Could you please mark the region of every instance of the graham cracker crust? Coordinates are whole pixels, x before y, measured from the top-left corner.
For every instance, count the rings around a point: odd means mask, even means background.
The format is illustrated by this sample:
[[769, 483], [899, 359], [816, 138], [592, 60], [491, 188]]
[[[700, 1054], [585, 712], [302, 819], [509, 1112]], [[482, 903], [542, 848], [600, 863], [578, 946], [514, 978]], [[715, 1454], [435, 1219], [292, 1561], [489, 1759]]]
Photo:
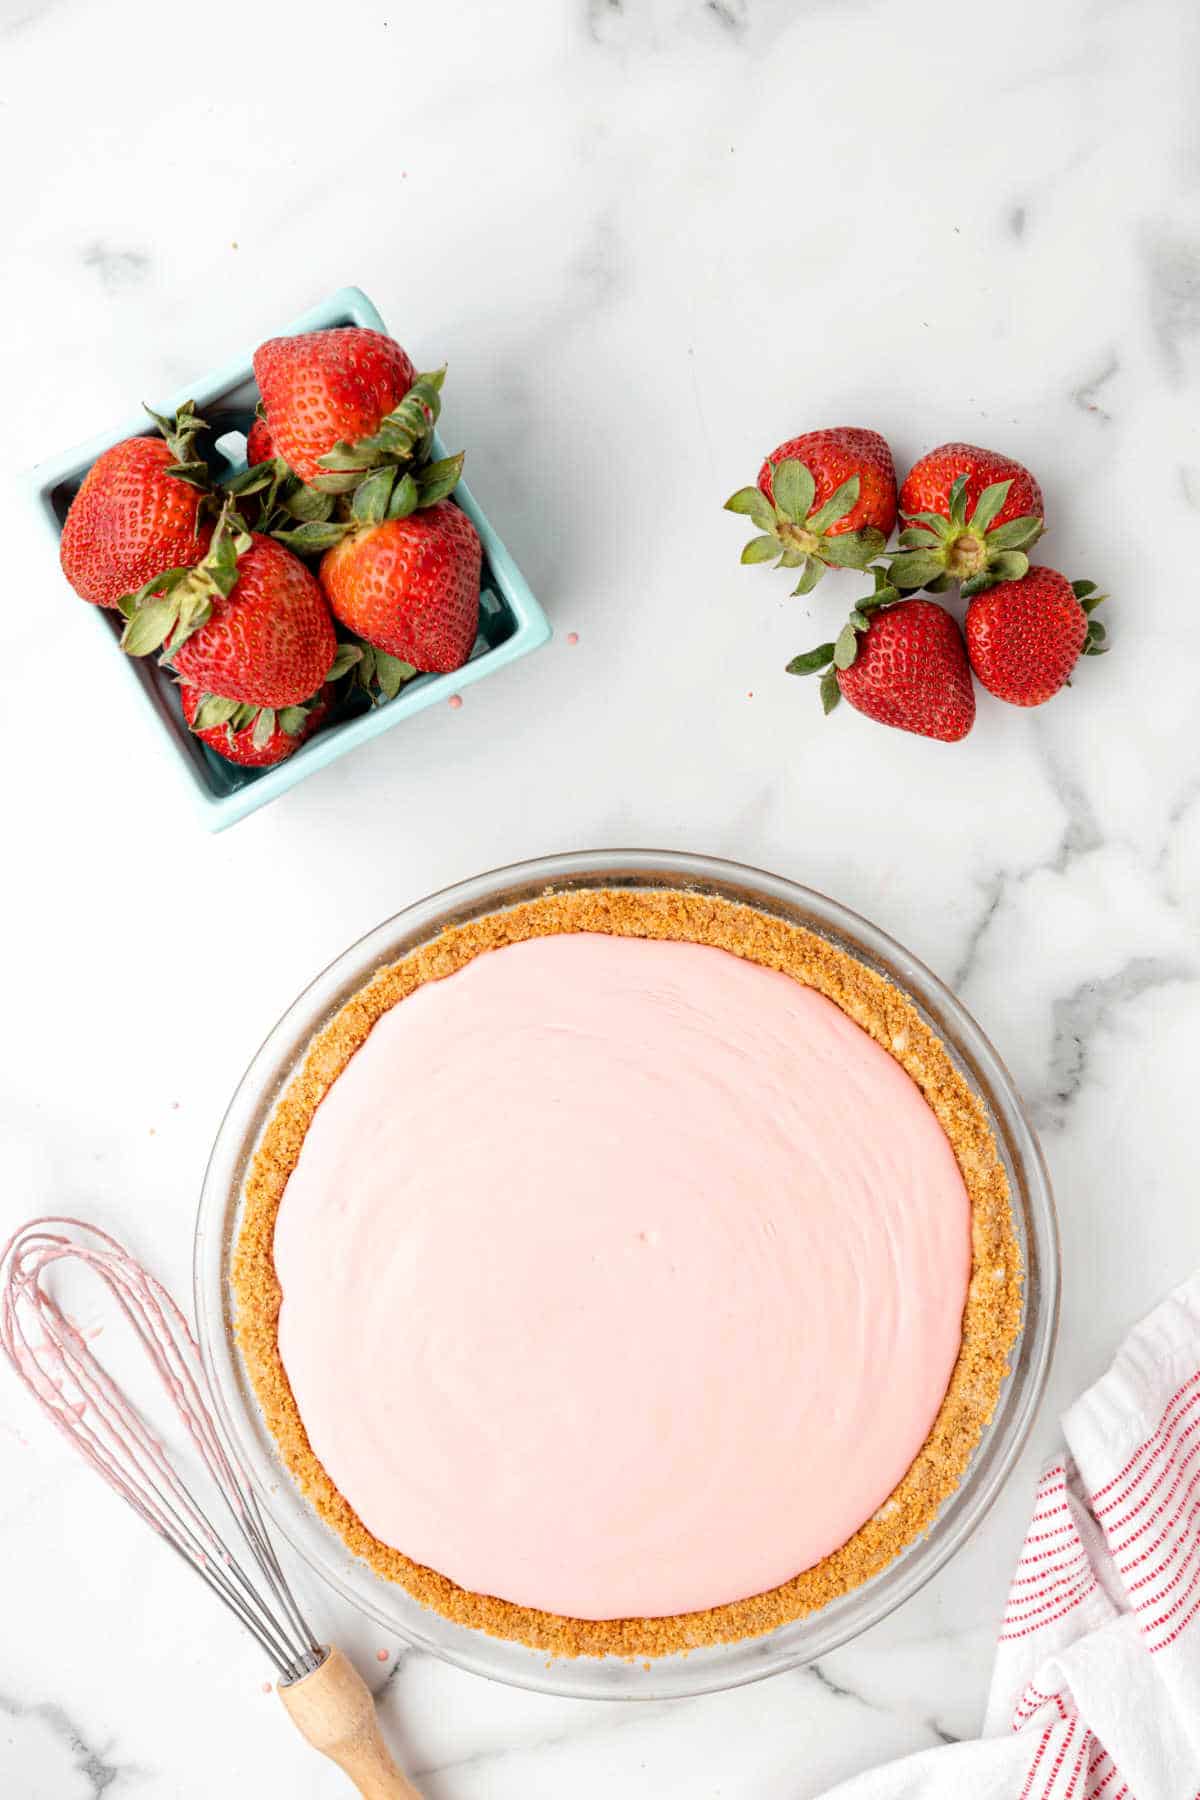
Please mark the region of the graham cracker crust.
[[[817, 934], [738, 902], [675, 890], [591, 889], [545, 895], [449, 929], [371, 978], [316, 1035], [265, 1128], [248, 1176], [232, 1274], [237, 1341], [265, 1420], [302, 1492], [357, 1556], [450, 1620], [560, 1656], [653, 1657], [758, 1635], [816, 1610], [875, 1575], [930, 1526], [940, 1505], [957, 1487], [994, 1408], [1020, 1326], [1022, 1271], [1007, 1180], [983, 1107], [911, 1003], [885, 979]], [[789, 975], [825, 995], [895, 1058], [914, 1080], [940, 1122], [955, 1152], [972, 1207], [972, 1264], [959, 1356], [941, 1409], [919, 1455], [881, 1509], [833, 1554], [774, 1590], [705, 1611], [668, 1617], [589, 1621], [538, 1611], [464, 1589], [372, 1536], [334, 1484], [310, 1447], [278, 1349], [277, 1324], [282, 1299], [273, 1261], [273, 1228], [285, 1188], [317, 1106], [381, 1015], [423, 983], [449, 975], [482, 952], [533, 937], [581, 931], [706, 943]]]

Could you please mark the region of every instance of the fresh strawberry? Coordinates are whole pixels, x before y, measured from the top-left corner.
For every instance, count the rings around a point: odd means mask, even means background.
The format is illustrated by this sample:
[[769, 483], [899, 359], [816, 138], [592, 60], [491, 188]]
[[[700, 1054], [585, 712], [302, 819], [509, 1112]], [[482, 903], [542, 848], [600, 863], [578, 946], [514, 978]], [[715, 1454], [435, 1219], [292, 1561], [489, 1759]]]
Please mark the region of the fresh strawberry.
[[148, 580], [170, 568], [195, 564], [206, 551], [212, 530], [202, 516], [208, 479], [206, 465], [192, 453], [192, 437], [204, 426], [188, 402], [173, 421], [154, 414], [163, 436], [131, 438], [103, 453], [89, 471], [71, 505], [61, 533], [60, 560], [67, 579], [81, 597], [96, 605], [115, 607], [125, 594], [140, 589]]
[[325, 684], [306, 706], [265, 709], [223, 700], [187, 683], [181, 685], [180, 696], [186, 722], [198, 738], [226, 759], [243, 767], [258, 768], [270, 766], [286, 759], [326, 720], [335, 693], [331, 685]]
[[263, 417], [257, 415], [252, 424], [246, 440], [246, 458], [248, 466], [253, 466], [273, 460], [276, 454], [274, 443], [270, 429]]
[[938, 591], [951, 582], [962, 582], [965, 595], [977, 593], [1000, 580], [1019, 578], [1029, 567], [1027, 552], [1042, 533], [1044, 505], [1041, 489], [1031, 473], [1011, 457], [956, 441], [934, 449], [915, 463], [901, 486], [899, 506], [906, 525], [900, 536], [901, 551], [891, 558], [890, 580], [904, 591], [929, 586]]
[[238, 515], [228, 508], [218, 525], [209, 554], [195, 569], [174, 571], [166, 582], [154, 581], [127, 602], [122, 648], [137, 656], [165, 647], [162, 661], [200, 690], [255, 707], [279, 708], [303, 703], [326, 681], [338, 650], [333, 625], [320, 584], [297, 556], [276, 540], [246, 531]]
[[828, 565], [864, 569], [883, 550], [896, 518], [896, 476], [890, 448], [880, 434], [857, 426], [811, 431], [782, 443], [763, 463], [756, 487], [739, 489], [725, 504], [727, 510], [749, 517], [761, 533], [744, 547], [742, 563], [772, 562], [802, 571], [795, 593], [810, 592]]
[[428, 465], [415, 476], [385, 467], [373, 472], [355, 493], [349, 521], [312, 522], [276, 535], [300, 551], [324, 550], [319, 576], [335, 616], [366, 643], [416, 670], [449, 672], [466, 662], [477, 635], [482, 551], [477, 533], [465, 514], [447, 498], [460, 478], [462, 454]]
[[349, 491], [362, 479], [363, 471], [385, 462], [411, 462], [424, 448], [437, 413], [443, 372], [419, 376], [405, 351], [391, 338], [374, 330], [346, 327], [269, 340], [256, 351], [253, 364], [274, 449], [299, 478], [328, 492]]
[[883, 724], [944, 741], [959, 741], [970, 732], [975, 716], [975, 698], [962, 635], [953, 617], [932, 600], [902, 599], [881, 570], [875, 570], [875, 594], [857, 606], [837, 639], [793, 660], [787, 667], [791, 674], [821, 674], [820, 693], [826, 714], [844, 697], [855, 709]]
[[1036, 707], [1052, 697], [1066, 683], [1080, 655], [1104, 653], [1106, 632], [1102, 622], [1089, 616], [1105, 597], [1096, 593], [1095, 584], [1084, 581], [1072, 583], [1053, 569], [1035, 565], [1020, 579], [1002, 582], [973, 598], [966, 613], [965, 634], [971, 666], [982, 685], [996, 697], [1015, 705]]

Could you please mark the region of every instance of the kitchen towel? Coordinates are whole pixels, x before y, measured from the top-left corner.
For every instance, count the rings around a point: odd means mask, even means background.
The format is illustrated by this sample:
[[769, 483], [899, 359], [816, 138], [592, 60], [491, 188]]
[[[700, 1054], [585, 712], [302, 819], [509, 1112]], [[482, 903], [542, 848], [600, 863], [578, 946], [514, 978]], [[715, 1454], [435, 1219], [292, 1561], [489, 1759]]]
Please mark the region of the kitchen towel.
[[1197, 1274], [1132, 1332], [1107, 1374], [1070, 1409], [1063, 1422], [1065, 1447], [1041, 1477], [1001, 1627], [983, 1739], [920, 1754], [840, 1784], [825, 1800], [1200, 1800], [1200, 1278]]

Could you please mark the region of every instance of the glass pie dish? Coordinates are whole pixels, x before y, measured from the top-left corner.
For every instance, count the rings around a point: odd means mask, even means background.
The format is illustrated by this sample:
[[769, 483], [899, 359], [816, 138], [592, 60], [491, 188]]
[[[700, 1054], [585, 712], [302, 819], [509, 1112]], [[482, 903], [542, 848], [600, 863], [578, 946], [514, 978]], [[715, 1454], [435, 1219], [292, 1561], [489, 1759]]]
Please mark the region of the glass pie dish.
[[[605, 851], [548, 857], [482, 875], [413, 904], [351, 946], [306, 988], [275, 1027], [243, 1077], [220, 1127], [204, 1179], [195, 1240], [195, 1303], [200, 1343], [223, 1426], [283, 1536], [345, 1600], [389, 1630], [470, 1671], [531, 1689], [577, 1697], [664, 1699], [733, 1687], [824, 1656], [872, 1626], [919, 1589], [946, 1563], [986, 1515], [1023, 1446], [1045, 1386], [1059, 1315], [1059, 1249], [1053, 1201], [1043, 1156], [1007, 1070], [967, 1011], [924, 965], [869, 922], [822, 895], [765, 872], [698, 855], [645, 851]], [[314, 1035], [377, 970], [437, 935], [443, 929], [548, 892], [590, 887], [667, 888], [718, 895], [802, 925], [883, 975], [915, 1005], [985, 1107], [1010, 1184], [1025, 1274], [1020, 1332], [997, 1406], [960, 1484], [941, 1507], [931, 1528], [874, 1577], [815, 1612], [758, 1637], [635, 1663], [618, 1657], [560, 1658], [447, 1620], [359, 1560], [302, 1496], [278, 1455], [235, 1345], [230, 1266], [239, 1228], [246, 1171], [261, 1131]]]

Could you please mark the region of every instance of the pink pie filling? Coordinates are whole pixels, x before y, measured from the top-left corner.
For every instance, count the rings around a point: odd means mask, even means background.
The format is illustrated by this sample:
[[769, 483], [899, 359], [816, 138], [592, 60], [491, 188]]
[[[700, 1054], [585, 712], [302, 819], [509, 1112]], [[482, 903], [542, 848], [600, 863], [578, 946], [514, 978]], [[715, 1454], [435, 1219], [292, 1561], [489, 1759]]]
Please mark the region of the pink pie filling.
[[970, 1204], [948, 1140], [908, 1074], [830, 1002], [787, 977], [710, 947], [582, 934], [529, 940], [481, 956], [445, 980], [425, 985], [380, 1020], [318, 1109], [278, 1213], [274, 1252], [283, 1294], [279, 1348], [315, 1454], [373, 1535], [476, 1592], [583, 1619], [665, 1615], [732, 1602], [776, 1586], [840, 1546], [884, 1501], [918, 1453], [942, 1401], [958, 1350], [970, 1261]]

